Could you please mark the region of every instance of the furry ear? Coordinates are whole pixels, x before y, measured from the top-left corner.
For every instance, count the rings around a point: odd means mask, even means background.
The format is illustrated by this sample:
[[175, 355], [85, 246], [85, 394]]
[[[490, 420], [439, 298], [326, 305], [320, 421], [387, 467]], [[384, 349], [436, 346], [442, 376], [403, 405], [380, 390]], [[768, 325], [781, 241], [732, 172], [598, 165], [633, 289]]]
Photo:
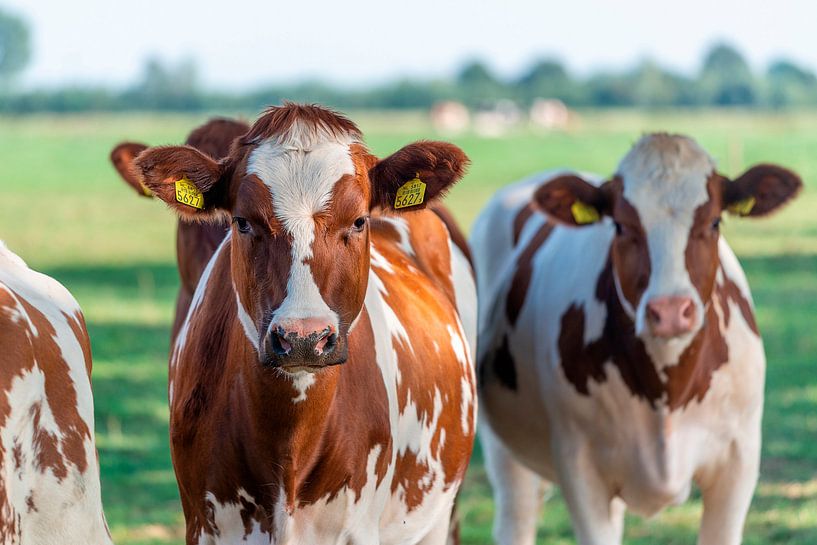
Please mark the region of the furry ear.
[[723, 181], [723, 203], [724, 209], [735, 215], [750, 217], [762, 217], [778, 209], [797, 196], [802, 187], [802, 181], [796, 173], [782, 167], [771, 164], [761, 164], [752, 167], [733, 181]]
[[544, 183], [535, 191], [533, 198], [538, 208], [559, 223], [575, 227], [597, 223], [604, 214], [609, 214], [610, 208], [610, 200], [606, 185], [596, 186], [575, 175], [565, 174]]
[[408, 145], [386, 158], [379, 161], [370, 168], [369, 173], [372, 189], [372, 197], [371, 206], [395, 210], [415, 210], [424, 208], [429, 202], [442, 197], [448, 189], [463, 176], [470, 160], [459, 147], [449, 143], [428, 141], [420, 141]]
[[139, 195], [150, 198], [154, 195], [141, 183], [138, 174], [133, 170], [135, 158], [143, 151], [149, 147], [145, 144], [130, 142], [123, 142], [114, 147], [110, 154], [110, 159], [113, 165], [123, 180], [136, 191]]
[[135, 168], [143, 184], [185, 219], [207, 219], [228, 208], [226, 185], [230, 182], [226, 174], [225, 162], [218, 162], [190, 146], [151, 147], [139, 155], [135, 162]]

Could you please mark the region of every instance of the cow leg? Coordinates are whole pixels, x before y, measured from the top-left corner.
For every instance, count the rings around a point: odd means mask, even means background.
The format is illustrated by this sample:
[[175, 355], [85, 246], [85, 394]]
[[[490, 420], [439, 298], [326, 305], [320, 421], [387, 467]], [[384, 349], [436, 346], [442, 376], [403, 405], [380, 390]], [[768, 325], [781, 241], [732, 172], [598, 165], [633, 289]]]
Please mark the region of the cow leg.
[[726, 463], [714, 472], [711, 480], [701, 485], [703, 504], [703, 513], [698, 541], [698, 545], [737, 545], [741, 543], [744, 525], [758, 479], [760, 452], [760, 445], [758, 440], [757, 445], [750, 449], [739, 451]]
[[617, 498], [612, 497], [596, 469], [589, 461], [582, 449], [567, 449], [554, 457], [560, 486], [569, 510], [577, 541], [581, 545], [620, 545], [622, 541], [625, 509], [625, 503]]
[[486, 470], [494, 492], [495, 504], [495, 511], [493, 535], [497, 545], [535, 545], [535, 540], [537, 523], [541, 509], [546, 484], [541, 477], [518, 462], [486, 423], [480, 423], [479, 435], [485, 458]]

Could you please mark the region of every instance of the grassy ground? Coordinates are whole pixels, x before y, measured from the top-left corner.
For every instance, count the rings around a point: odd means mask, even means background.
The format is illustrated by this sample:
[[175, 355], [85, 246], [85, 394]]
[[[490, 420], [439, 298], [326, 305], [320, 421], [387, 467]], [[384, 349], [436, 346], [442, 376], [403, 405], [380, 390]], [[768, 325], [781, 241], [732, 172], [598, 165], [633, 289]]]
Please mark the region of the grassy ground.
[[[173, 217], [160, 203], [137, 197], [118, 180], [107, 159], [110, 148], [121, 139], [135, 139], [155, 144], [180, 142], [201, 117], [133, 116], [37, 117], [0, 120], [0, 236], [33, 266], [59, 279], [76, 295], [86, 314], [93, 343], [97, 428], [105, 507], [117, 543], [135, 545], [181, 543], [182, 520], [168, 451], [166, 392], [166, 357], [176, 283]], [[448, 202], [464, 225], [468, 227], [484, 202], [497, 187], [540, 169], [566, 166], [609, 174], [630, 144], [645, 130], [671, 130], [692, 134], [718, 159], [722, 171], [733, 176], [752, 163], [772, 160], [799, 171], [806, 181], [806, 191], [796, 203], [779, 215], [766, 221], [729, 220], [724, 230], [743, 263], [752, 285], [769, 360], [762, 475], [747, 527], [745, 543], [812, 545], [817, 542], [817, 377], [813, 367], [817, 344], [813, 323], [817, 301], [817, 173], [817, 114], [763, 115], [739, 113], [585, 113], [568, 133], [546, 133], [521, 130], [497, 140], [467, 135], [452, 137], [474, 160], [469, 175], [451, 194]], [[629, 519], [626, 534], [627, 544], [694, 544], [700, 508], [699, 496], [653, 520]], [[493, 506], [478, 450], [462, 495], [463, 532], [466, 544], [489, 543]], [[385, 154], [416, 138], [436, 136], [420, 115], [355, 115], [376, 153]], [[551, 544], [573, 543], [569, 519], [558, 492], [554, 492], [542, 515], [538, 541]]]

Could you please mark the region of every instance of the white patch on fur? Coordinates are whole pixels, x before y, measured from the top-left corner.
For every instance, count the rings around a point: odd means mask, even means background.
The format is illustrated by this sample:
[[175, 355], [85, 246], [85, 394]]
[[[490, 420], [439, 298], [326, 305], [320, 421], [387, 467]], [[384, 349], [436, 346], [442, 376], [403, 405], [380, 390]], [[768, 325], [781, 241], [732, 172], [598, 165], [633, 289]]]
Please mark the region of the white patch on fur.
[[401, 250], [408, 256], [414, 256], [415, 252], [410, 240], [409, 226], [404, 218], [391, 216], [380, 216], [378, 219], [392, 225], [398, 233], [400, 239], [398, 244]]
[[[686, 265], [685, 253], [696, 209], [708, 201], [707, 180], [715, 168], [714, 160], [690, 138], [675, 135], [655, 134], [646, 136], [636, 143], [619, 165], [618, 172], [623, 181], [624, 196], [637, 211], [647, 237], [651, 269], [649, 283], [636, 308], [636, 332], [644, 341], [648, 351], [655, 361], [673, 365], [703, 324], [704, 305], [691, 281]], [[693, 331], [681, 338], [668, 341], [654, 339], [649, 335], [646, 324], [646, 305], [653, 297], [678, 296], [690, 297], [694, 302], [698, 322]]]
[[292, 378], [293, 387], [298, 391], [298, 395], [292, 399], [292, 403], [299, 403], [307, 399], [307, 391], [316, 381], [316, 376], [314, 372], [298, 371], [290, 374]]
[[273, 315], [272, 323], [309, 318], [323, 318], [338, 331], [338, 317], [328, 306], [322, 297], [307, 261], [313, 255], [312, 244], [316, 236], [314, 216], [328, 207], [336, 183], [342, 176], [355, 174], [349, 146], [357, 141], [352, 135], [336, 136], [324, 130], [297, 122], [286, 134], [274, 136], [259, 144], [248, 159], [247, 173], [257, 176], [270, 190], [275, 214], [292, 238], [292, 264], [287, 283], [287, 296]]
[[255, 323], [251, 317], [247, 312], [233, 283], [232, 285], [236, 300], [238, 318], [246, 336], [257, 353], [259, 352], [259, 335]]

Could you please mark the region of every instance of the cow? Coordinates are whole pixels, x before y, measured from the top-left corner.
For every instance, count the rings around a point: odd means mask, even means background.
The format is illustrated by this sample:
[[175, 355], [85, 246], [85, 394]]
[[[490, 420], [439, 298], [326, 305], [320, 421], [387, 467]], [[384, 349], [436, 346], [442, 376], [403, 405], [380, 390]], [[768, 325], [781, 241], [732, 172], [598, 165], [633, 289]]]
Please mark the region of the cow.
[[287, 103], [266, 110], [226, 157], [218, 161], [189, 146], [155, 147], [141, 152], [133, 165], [141, 183], [186, 221], [205, 221], [227, 215], [232, 227], [205, 267], [171, 352], [169, 379], [171, 453], [185, 516], [187, 544], [272, 543], [438, 544], [447, 541], [452, 503], [469, 461], [475, 431], [476, 403], [472, 356], [476, 347], [476, 288], [469, 262], [438, 215], [425, 208], [462, 176], [469, 160], [459, 148], [448, 143], [422, 141], [411, 144], [382, 160], [369, 153], [357, 126], [342, 115], [319, 106]]
[[111, 545], [111, 540], [102, 509], [99, 470], [95, 447], [93, 402], [90, 379], [91, 367], [90, 344], [83, 316], [77, 302], [63, 286], [51, 278], [32, 270], [0, 241], [0, 543], [30, 545]]
[[[175, 338], [188, 309], [200, 277], [214, 251], [223, 240], [229, 228], [229, 219], [219, 217], [207, 222], [188, 222], [178, 221], [176, 237], [178, 267], [180, 279], [180, 287], [177, 298], [175, 315], [171, 332], [171, 343]], [[186, 145], [191, 146], [217, 160], [227, 156], [234, 140], [249, 130], [249, 125], [241, 121], [223, 118], [214, 118], [192, 131], [186, 140]], [[149, 147], [145, 144], [133, 142], [123, 142], [114, 147], [110, 154], [111, 162], [124, 181], [140, 196], [152, 198], [152, 194], [140, 181], [133, 169], [133, 162], [140, 153]]]
[[609, 180], [562, 170], [540, 174], [498, 192], [475, 222], [471, 240], [480, 296], [478, 370], [481, 411], [480, 434], [496, 502], [494, 537], [499, 544], [532, 545], [545, 485], [555, 483], [561, 487], [580, 545], [621, 544], [625, 508], [649, 517], [669, 505], [684, 502], [694, 482], [701, 490], [704, 505], [698, 543], [702, 545], [738, 545], [758, 475], [765, 358], [746, 278], [733, 252], [718, 232], [723, 212], [748, 217], [764, 217], [794, 197], [802, 185], [796, 173], [771, 164], [756, 165], [732, 181], [717, 171], [713, 159], [689, 137], [661, 133], [643, 136], [629, 151]]

